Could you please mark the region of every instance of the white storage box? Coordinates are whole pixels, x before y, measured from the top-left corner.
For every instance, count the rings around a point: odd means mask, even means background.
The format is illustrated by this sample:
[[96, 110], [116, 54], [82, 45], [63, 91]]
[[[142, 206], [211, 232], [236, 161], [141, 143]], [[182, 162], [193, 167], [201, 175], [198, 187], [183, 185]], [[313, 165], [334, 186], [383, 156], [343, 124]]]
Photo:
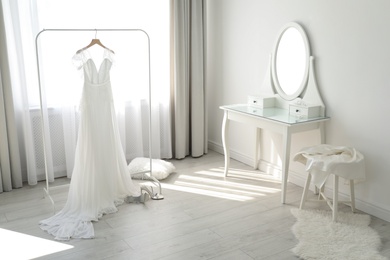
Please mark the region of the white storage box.
[[320, 106], [304, 105], [294, 104], [290, 104], [289, 107], [289, 114], [294, 116], [301, 117], [309, 118], [318, 117], [320, 116]]
[[260, 108], [264, 108], [273, 107], [275, 106], [275, 98], [273, 97], [255, 96], [248, 96], [248, 105]]

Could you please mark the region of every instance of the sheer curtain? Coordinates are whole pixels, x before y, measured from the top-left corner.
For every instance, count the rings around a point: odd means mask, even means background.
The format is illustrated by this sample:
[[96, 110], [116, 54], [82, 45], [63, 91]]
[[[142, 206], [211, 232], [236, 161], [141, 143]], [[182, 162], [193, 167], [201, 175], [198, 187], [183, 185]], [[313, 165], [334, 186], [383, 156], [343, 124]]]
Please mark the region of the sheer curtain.
[[207, 152], [207, 129], [204, 75], [204, 60], [205, 50], [204, 46], [205, 14], [204, 0], [171, 0], [171, 28], [172, 32], [171, 45], [171, 56], [172, 76], [171, 84], [173, 116], [174, 132], [174, 150], [176, 158], [183, 158], [188, 155], [198, 157]]
[[[31, 5], [29, 4], [20, 8], [17, 1], [2, 1], [0, 16], [0, 51], [1, 55], [0, 70], [1, 79], [0, 84], [0, 143], [1, 187], [1, 191], [9, 191], [13, 188], [18, 188], [22, 186], [22, 181], [27, 179], [26, 172], [26, 168], [31, 175], [28, 179], [30, 184], [36, 184], [36, 177], [34, 169], [29, 168], [33, 163], [29, 154], [23, 152], [25, 148], [30, 150], [28, 139], [29, 133], [29, 116], [27, 103], [26, 84], [31, 78], [24, 76], [29, 67], [24, 65], [24, 60], [29, 60], [28, 50], [20, 43], [31, 36], [31, 26], [24, 28], [20, 25], [20, 20], [23, 19], [29, 23]], [[19, 10], [16, 15], [10, 16], [11, 10]]]
[[[95, 32], [44, 32], [39, 36], [38, 45], [40, 60], [40, 72], [43, 91], [43, 111], [46, 128], [42, 131], [42, 124], [35, 52], [35, 37], [42, 28], [139, 28], [144, 30], [150, 35], [152, 100], [152, 151], [149, 151], [148, 126], [149, 121], [147, 37], [143, 33], [103, 32], [99, 31], [96, 36], [108, 47], [115, 51], [116, 59], [111, 76], [117, 111], [117, 118], [120, 128], [123, 147], [128, 161], [136, 157], [168, 158], [172, 157], [169, 92], [169, 0], [158, 0], [140, 1], [132, 0], [80, 1], [74, 0], [64, 1], [54, 0], [24, 1], [2, 0], [1, 35], [1, 54], [1, 71], [0, 114], [1, 174], [3, 182], [9, 182], [3, 175], [12, 176], [13, 187], [21, 186], [22, 179], [32, 185], [45, 178], [45, 164], [43, 150], [43, 136], [47, 155], [46, 164], [50, 182], [56, 177], [65, 176], [70, 177], [73, 167], [75, 146], [77, 141], [79, 95], [82, 85], [81, 73], [72, 65], [72, 57], [77, 50], [87, 45], [95, 36]], [[9, 147], [8, 155], [4, 147]], [[2, 124], [5, 119], [8, 124]], [[96, 63], [101, 64], [97, 58]]]

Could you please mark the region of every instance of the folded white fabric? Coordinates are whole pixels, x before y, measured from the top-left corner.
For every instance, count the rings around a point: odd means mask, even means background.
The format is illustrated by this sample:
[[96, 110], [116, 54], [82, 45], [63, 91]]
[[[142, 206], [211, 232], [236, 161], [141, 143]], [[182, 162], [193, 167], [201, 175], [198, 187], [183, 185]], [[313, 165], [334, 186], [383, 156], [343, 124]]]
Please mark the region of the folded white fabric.
[[363, 155], [354, 148], [343, 146], [334, 146], [326, 144], [318, 145], [304, 148], [295, 155], [293, 159], [306, 165], [305, 170], [312, 174], [314, 184], [320, 188], [325, 182], [329, 175], [332, 173], [348, 180], [365, 180], [365, 172], [364, 159]]

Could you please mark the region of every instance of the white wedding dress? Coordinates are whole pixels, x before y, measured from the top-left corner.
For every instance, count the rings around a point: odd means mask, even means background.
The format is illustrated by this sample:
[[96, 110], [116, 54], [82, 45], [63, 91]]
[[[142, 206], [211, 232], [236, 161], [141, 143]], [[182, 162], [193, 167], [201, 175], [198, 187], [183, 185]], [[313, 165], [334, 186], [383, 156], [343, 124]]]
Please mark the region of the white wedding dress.
[[79, 69], [83, 68], [84, 76], [84, 83], [80, 105], [81, 118], [75, 156], [75, 162], [70, 184], [67, 202], [62, 210], [50, 218], [40, 221], [39, 226], [58, 240], [68, 240], [72, 238], [94, 238], [93, 221], [97, 221], [102, 215], [116, 212], [118, 205], [122, 204], [128, 196], [139, 196], [141, 192], [137, 185], [133, 184], [121, 144], [114, 106], [110, 78], [110, 71], [113, 61], [114, 55], [111, 51], [104, 49], [104, 58], [98, 70], [88, 50], [81, 51], [73, 56], [73, 61]]

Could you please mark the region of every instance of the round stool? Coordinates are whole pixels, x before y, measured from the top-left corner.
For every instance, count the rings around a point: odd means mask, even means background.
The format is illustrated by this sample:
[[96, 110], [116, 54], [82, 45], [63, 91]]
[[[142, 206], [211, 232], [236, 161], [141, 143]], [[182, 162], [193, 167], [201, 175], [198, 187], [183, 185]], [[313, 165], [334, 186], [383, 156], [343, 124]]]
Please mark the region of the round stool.
[[[320, 145], [304, 148], [294, 156], [293, 160], [307, 165], [305, 169], [308, 173], [299, 208], [302, 209], [307, 201], [307, 195], [311, 181], [314, 184], [316, 193], [318, 193], [318, 199], [314, 201], [326, 201], [332, 212], [332, 217], [333, 221], [337, 221], [338, 205], [340, 203], [345, 203], [349, 205], [354, 213], [355, 209], [354, 180], [365, 180], [365, 171], [364, 156], [354, 148], [342, 146], [335, 146], [324, 144]], [[349, 180], [350, 190], [350, 201], [339, 201], [338, 197], [339, 177]], [[325, 183], [330, 175], [333, 175], [334, 186], [333, 189], [333, 200], [324, 195], [324, 189]]]

